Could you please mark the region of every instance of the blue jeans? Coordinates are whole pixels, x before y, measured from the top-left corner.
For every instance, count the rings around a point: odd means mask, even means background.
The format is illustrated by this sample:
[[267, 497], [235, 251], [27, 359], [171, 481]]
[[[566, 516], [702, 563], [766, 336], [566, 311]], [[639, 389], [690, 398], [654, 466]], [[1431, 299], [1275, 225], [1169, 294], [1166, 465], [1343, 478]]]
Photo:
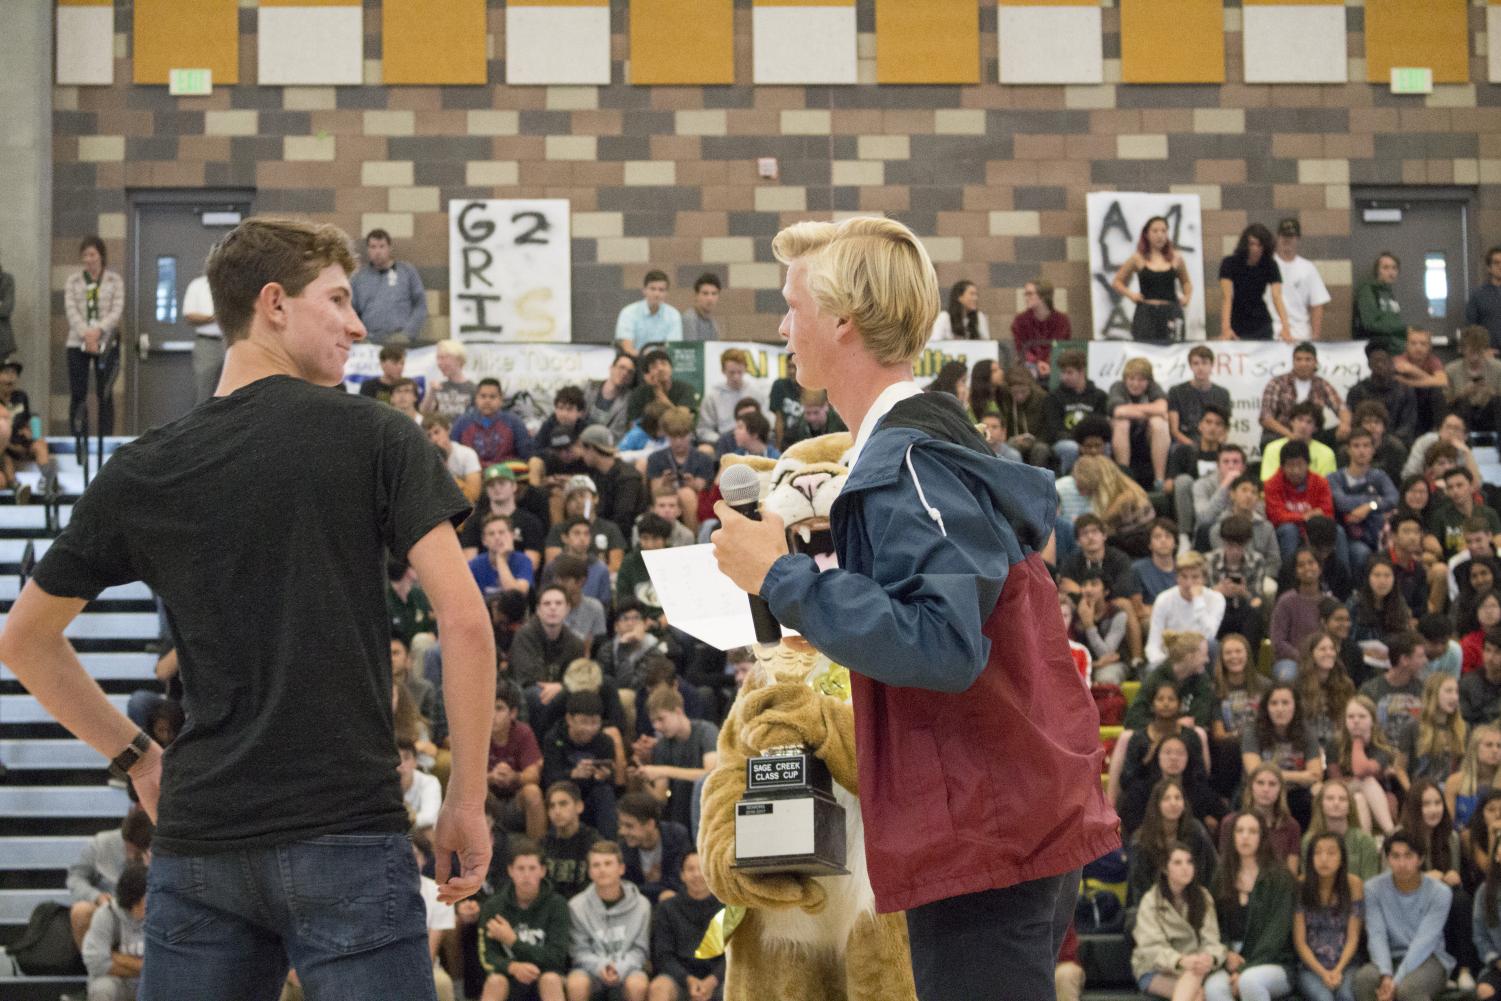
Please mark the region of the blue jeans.
[[1298, 974], [1298, 992], [1305, 1001], [1354, 1001], [1354, 991], [1353, 987], [1354, 975], [1353, 970], [1348, 968], [1344, 971], [1343, 980], [1337, 991], [1331, 992], [1324, 984], [1320, 977], [1306, 967], [1300, 967]]
[[1065, 476], [1069, 475], [1079, 455], [1080, 449], [1077, 442], [1068, 438], [1060, 438], [1052, 447], [1054, 455], [1059, 459], [1059, 476]]
[[296, 969], [307, 996], [318, 1001], [364, 1001], [379, 997], [436, 1001], [424, 906], [414, 855], [405, 835], [365, 833], [325, 835], [273, 847], [200, 855], [154, 853], [149, 873], [145, 957], [138, 1001], [276, 1001], [290, 965]]

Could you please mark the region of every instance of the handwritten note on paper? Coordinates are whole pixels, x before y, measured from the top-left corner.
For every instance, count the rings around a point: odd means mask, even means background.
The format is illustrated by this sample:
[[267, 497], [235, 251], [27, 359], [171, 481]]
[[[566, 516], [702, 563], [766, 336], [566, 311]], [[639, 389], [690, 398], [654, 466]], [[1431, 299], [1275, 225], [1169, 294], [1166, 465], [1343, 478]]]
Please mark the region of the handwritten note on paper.
[[725, 650], [755, 644], [755, 632], [746, 594], [718, 569], [711, 544], [703, 544], [646, 551], [642, 555], [661, 606], [671, 624], [717, 649]]

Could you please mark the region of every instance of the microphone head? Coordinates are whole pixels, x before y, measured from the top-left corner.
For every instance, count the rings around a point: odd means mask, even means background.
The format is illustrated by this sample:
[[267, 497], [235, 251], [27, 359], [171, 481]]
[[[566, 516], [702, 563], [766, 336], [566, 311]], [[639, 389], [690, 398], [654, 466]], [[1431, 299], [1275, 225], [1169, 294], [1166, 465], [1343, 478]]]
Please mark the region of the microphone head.
[[723, 498], [731, 507], [739, 507], [756, 504], [760, 500], [761, 488], [761, 478], [753, 468], [745, 464], [735, 464], [727, 468], [721, 475], [719, 481], [720, 490]]

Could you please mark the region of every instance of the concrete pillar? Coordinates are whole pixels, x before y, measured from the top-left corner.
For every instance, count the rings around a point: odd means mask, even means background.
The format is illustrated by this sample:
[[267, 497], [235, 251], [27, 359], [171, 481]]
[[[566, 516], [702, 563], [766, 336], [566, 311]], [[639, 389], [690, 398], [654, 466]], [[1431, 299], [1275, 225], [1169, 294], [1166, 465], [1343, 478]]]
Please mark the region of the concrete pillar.
[[0, 41], [0, 119], [0, 264], [15, 277], [17, 293], [12, 323], [25, 369], [22, 382], [40, 415], [49, 413], [51, 296], [50, 286], [51, 220], [53, 33], [53, 0], [6, 0]]

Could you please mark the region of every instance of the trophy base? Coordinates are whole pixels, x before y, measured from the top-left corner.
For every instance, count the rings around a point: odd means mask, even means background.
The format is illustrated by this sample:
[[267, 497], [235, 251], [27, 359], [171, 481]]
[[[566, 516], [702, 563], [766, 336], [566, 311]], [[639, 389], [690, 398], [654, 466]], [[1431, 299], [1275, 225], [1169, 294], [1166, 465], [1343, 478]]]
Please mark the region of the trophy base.
[[733, 869], [754, 872], [783, 873], [816, 876], [849, 875], [848, 869], [832, 861], [811, 855], [790, 857], [771, 857], [756, 859], [739, 859], [732, 865]]
[[846, 820], [844, 808], [825, 795], [813, 794], [742, 800], [736, 809], [736, 859], [733, 868], [755, 871], [819, 875], [846, 875], [850, 872], [843, 864], [846, 857]]

